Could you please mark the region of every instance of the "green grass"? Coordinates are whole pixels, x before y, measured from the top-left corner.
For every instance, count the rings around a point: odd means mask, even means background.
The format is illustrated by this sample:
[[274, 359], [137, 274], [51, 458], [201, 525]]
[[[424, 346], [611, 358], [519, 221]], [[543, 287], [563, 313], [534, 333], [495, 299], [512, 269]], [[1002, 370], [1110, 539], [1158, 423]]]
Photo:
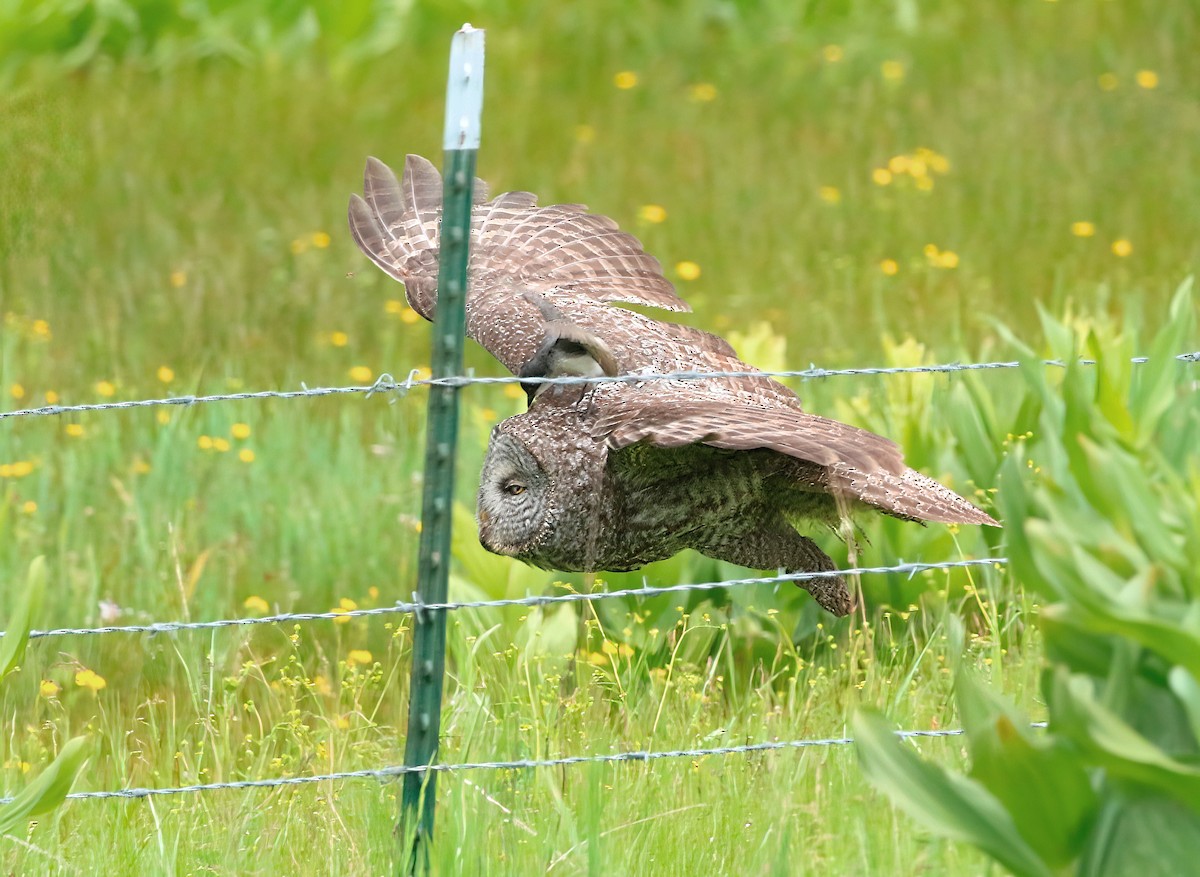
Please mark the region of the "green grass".
[[[127, 54], [68, 76], [36, 69], [16, 76], [0, 107], [0, 391], [6, 408], [188, 393], [360, 383], [352, 368], [402, 375], [427, 361], [427, 331], [386, 308], [402, 291], [361, 257], [345, 231], [345, 205], [369, 153], [398, 166], [410, 150], [437, 158], [448, 34], [465, 18], [490, 30], [481, 174], [498, 190], [526, 187], [548, 202], [583, 200], [639, 235], [696, 308], [691, 323], [731, 334], [748, 359], [763, 367], [873, 365], [1012, 355], [995, 334], [997, 319], [1037, 346], [1036, 303], [1091, 322], [1159, 323], [1169, 291], [1200, 264], [1200, 171], [1186, 146], [1200, 131], [1196, 16], [1129, 3], [1022, 3], [970, 11], [934, 3], [915, 22], [865, 3], [688, 5], [686, 9], [512, 2], [487, 11], [415, 7], [392, 53], [374, 60], [266, 53], [239, 65]], [[400, 399], [343, 397], [4, 421], [0, 432], [0, 572], [4, 618], [33, 556], [47, 555], [52, 585], [40, 627], [101, 624], [100, 601], [117, 604], [123, 622], [242, 615], [251, 596], [283, 611], [323, 611], [347, 599], [365, 607], [409, 598], [414, 580], [424, 395]], [[864, 579], [868, 619], [825, 626], [795, 590], [762, 588], [651, 603], [606, 602], [579, 616], [464, 612], [452, 622], [445, 758], [487, 760], [842, 735], [858, 703], [883, 707], [899, 728], [955, 725], [941, 621], [961, 613], [975, 635], [968, 660], [1036, 716], [1040, 646], [1022, 587], [992, 570]], [[376, 767], [401, 761], [408, 667], [408, 622], [401, 618], [288, 628], [36, 641], [1, 695], [5, 794], [18, 790], [71, 735], [90, 731], [97, 747], [79, 788], [182, 784]], [[753, 756], [441, 777], [436, 854], [442, 873], [979, 873], [988, 866], [972, 848], [927, 838], [867, 786], [847, 746]], [[270, 791], [220, 792], [140, 802], [74, 802], [0, 845], [4, 867], [15, 873], [388, 873], [397, 787], [365, 781]], [[901, 440], [913, 464], [986, 503], [993, 465], [1022, 421], [1020, 377], [997, 373], [964, 377], [833, 379], [799, 387], [810, 409], [857, 422]], [[1002, 535], [872, 521], [860, 561], [871, 564], [1003, 553]], [[545, 588], [552, 578], [485, 555], [463, 531], [456, 555], [456, 594], [500, 596]], [[489, 424], [520, 407], [503, 392], [474, 388], [466, 396], [460, 498], [468, 507]], [[871, 172], [924, 147], [949, 162], [925, 192], [909, 174], [879, 186]], [[644, 571], [653, 584], [727, 577], [735, 569], [688, 556]], [[990, 405], [1000, 426], [968, 440], [964, 420]], [[948, 765], [963, 759], [952, 740], [915, 744]], [[83, 667], [107, 680], [97, 693], [74, 682]], [[697, 280], [681, 281], [674, 266], [685, 259], [701, 266]], [[476, 348], [468, 364], [493, 375], [500, 369]], [[638, 218], [647, 203], [666, 208], [662, 224]], [[635, 89], [613, 86], [619, 71], [637, 72]], [[700, 83], [713, 85], [713, 101], [690, 99]], [[1138, 86], [1137, 70], [1155, 71], [1156, 88]]]

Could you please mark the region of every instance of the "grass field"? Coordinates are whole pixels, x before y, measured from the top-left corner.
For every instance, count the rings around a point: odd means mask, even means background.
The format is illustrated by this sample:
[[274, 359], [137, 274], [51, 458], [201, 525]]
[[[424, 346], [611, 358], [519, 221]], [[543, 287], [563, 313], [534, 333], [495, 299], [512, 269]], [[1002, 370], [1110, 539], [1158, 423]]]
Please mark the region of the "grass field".
[[[583, 201], [639, 235], [694, 307], [693, 324], [726, 334], [760, 368], [905, 364], [1014, 356], [997, 325], [1041, 349], [1038, 306], [1111, 339], [1161, 324], [1170, 292], [1200, 265], [1200, 105], [1200, 19], [1187, 3], [890, 4], [823, 4], [498, 3], [494, 9], [413, 6], [391, 51], [374, 58], [271, 50], [236, 62], [130, 51], [67, 73], [49, 63], [11, 72], [0, 113], [0, 409], [196, 393], [359, 384], [426, 365], [428, 329], [401, 305], [402, 289], [366, 263], [345, 231], [345, 205], [369, 153], [399, 167], [407, 151], [438, 157], [448, 37], [465, 18], [490, 31], [481, 172], [495, 190], [532, 189], [544, 202]], [[45, 554], [52, 574], [40, 628], [383, 606], [409, 597], [414, 586], [425, 396], [250, 402], [7, 420], [0, 427], [0, 609], [7, 618], [32, 558]], [[966, 661], [1039, 718], [1037, 602], [1001, 570], [863, 578], [867, 617], [833, 623], [791, 587], [595, 604], [595, 611], [460, 613], [451, 618], [445, 760], [504, 759], [842, 736], [860, 703], [882, 708], [899, 728], [955, 726], [945, 619], [961, 615], [972, 635]], [[0, 693], [4, 794], [28, 782], [71, 735], [89, 733], [95, 749], [78, 789], [173, 785], [371, 768], [402, 761], [408, 669], [408, 620], [398, 617], [194, 633], [38, 639]], [[435, 859], [441, 873], [978, 874], [991, 867], [972, 847], [928, 838], [864, 782], [849, 746], [751, 756], [442, 776]], [[224, 791], [131, 802], [75, 801], [0, 841], [0, 862], [9, 873], [390, 873], [397, 786], [361, 781], [264, 791]], [[998, 410], [987, 424], [1020, 424], [1021, 378], [1003, 372], [970, 377], [840, 378], [798, 386], [809, 408], [897, 438], [912, 464], [987, 505], [995, 466], [1014, 440], [1004, 428], [965, 439], [967, 413]], [[864, 564], [1003, 555], [1003, 534], [877, 521], [867, 524]], [[460, 514], [453, 594], [498, 597], [592, 582], [536, 572], [484, 553]], [[464, 399], [460, 501], [469, 510], [489, 426], [523, 404], [501, 390], [471, 388]], [[738, 570], [688, 555], [608, 583], [714, 581]], [[916, 744], [948, 766], [964, 760], [953, 740]], [[468, 365], [492, 375], [500, 368], [476, 347]]]

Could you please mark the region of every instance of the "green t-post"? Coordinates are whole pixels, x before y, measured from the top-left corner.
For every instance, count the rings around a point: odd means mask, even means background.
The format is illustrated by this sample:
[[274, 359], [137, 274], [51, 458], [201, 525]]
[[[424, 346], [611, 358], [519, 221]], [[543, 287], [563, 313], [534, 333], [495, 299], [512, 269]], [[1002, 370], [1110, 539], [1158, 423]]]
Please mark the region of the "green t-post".
[[[437, 303], [433, 329], [432, 374], [439, 378], [459, 375], [462, 370], [471, 214], [475, 165], [480, 140], [485, 32], [467, 25], [455, 34], [451, 47], [444, 144], [445, 153]], [[442, 604], [447, 598], [458, 415], [457, 386], [433, 386], [429, 391], [417, 603]], [[421, 610], [415, 614], [408, 728], [404, 764], [421, 767], [433, 764], [437, 756], [444, 677], [446, 618], [443, 610]], [[404, 774], [399, 832], [405, 846], [400, 856], [401, 872], [427, 871], [434, 823], [436, 771], [421, 771]]]

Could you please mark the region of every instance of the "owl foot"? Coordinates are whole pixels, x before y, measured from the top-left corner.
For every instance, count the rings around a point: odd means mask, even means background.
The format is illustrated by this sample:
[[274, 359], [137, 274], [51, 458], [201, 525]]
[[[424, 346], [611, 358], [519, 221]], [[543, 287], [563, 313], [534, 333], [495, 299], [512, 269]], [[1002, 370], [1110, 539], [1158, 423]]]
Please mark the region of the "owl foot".
[[797, 582], [798, 585], [808, 591], [819, 605], [831, 613], [838, 616], [845, 616], [850, 614], [858, 607], [847, 587], [843, 577], [836, 576]]

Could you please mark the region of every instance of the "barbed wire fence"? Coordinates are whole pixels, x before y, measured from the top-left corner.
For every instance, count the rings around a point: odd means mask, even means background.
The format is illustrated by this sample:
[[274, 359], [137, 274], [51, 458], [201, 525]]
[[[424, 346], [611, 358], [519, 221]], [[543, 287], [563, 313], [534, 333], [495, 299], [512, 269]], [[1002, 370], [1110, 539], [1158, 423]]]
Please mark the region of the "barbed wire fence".
[[[817, 572], [795, 573], [605, 591], [573, 592], [502, 599], [423, 603], [415, 592], [412, 600], [381, 607], [320, 612], [294, 612], [199, 621], [160, 621], [131, 625], [56, 628], [30, 631], [29, 639], [77, 636], [160, 634], [252, 626], [445, 611], [480, 610], [517, 606], [536, 607], [634, 597], [646, 598], [664, 595], [749, 586], [803, 582], [832, 576], [889, 574], [912, 575], [928, 571], [990, 566], [999, 567], [1007, 563], [1005, 556], [932, 562], [909, 562]], [[0, 420], [81, 413], [110, 412], [159, 406], [188, 406], [202, 403], [301, 399], [340, 395], [402, 394], [416, 388], [535, 383], [567, 385], [741, 377], [786, 377], [810, 380], [844, 376], [935, 374], [1020, 368], [1019, 360], [898, 367], [769, 371], [648, 373], [613, 377], [518, 378], [465, 375], [440, 379], [418, 377], [422, 370], [412, 369], [404, 382], [385, 374], [369, 385], [276, 390], [48, 406], [0, 412]], [[674, 758], [695, 758], [845, 745], [854, 742], [850, 736], [769, 741], [716, 747], [574, 755], [553, 758], [403, 765], [319, 774], [163, 787], [72, 792], [68, 800], [134, 799], [225, 790], [273, 788], [358, 779], [389, 781], [409, 774], [448, 773], [482, 770], [522, 770], [590, 763], [646, 762]], [[961, 736], [962, 729], [896, 730], [900, 739], [943, 738]], [[1200, 363], [1200, 351], [1176, 354], [1178, 362]], [[1064, 367], [1062, 360], [1042, 360], [1046, 367]], [[1146, 356], [1131, 359], [1136, 364], [1148, 362]], [[1094, 365], [1093, 360], [1079, 360], [1082, 365]], [[13, 799], [0, 798], [0, 805]], [[1044, 721], [1032, 727], [1045, 728]]]

